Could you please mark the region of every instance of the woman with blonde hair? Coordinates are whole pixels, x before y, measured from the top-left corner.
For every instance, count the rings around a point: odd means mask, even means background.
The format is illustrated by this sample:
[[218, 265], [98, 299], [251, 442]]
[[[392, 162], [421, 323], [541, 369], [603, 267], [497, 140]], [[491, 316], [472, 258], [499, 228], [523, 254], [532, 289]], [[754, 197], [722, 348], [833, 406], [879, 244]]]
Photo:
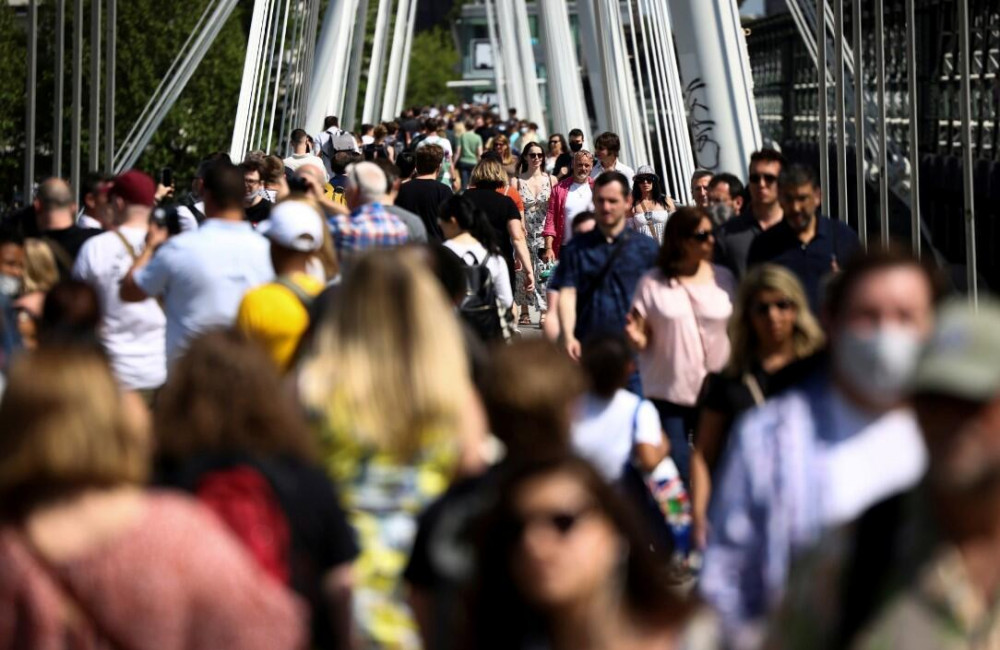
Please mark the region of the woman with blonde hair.
[[17, 328], [23, 344], [28, 350], [37, 346], [38, 324], [42, 317], [46, 294], [59, 282], [59, 272], [55, 256], [50, 246], [43, 239], [29, 238], [24, 241], [24, 264], [22, 293], [13, 304], [17, 317]]
[[120, 392], [105, 358], [93, 350], [79, 347], [50, 347], [21, 355], [11, 366], [9, 386], [0, 403], [0, 580], [0, 647], [37, 648], [78, 647], [157, 648], [175, 650], [228, 647], [253, 648], [299, 648], [305, 640], [304, 620], [295, 599], [257, 567], [212, 514], [187, 497], [165, 493], [147, 493], [140, 487], [147, 477], [151, 447], [147, 415], [134, 394]]
[[434, 277], [404, 250], [362, 256], [318, 325], [312, 348], [301, 365], [299, 391], [319, 430], [327, 470], [337, 484], [350, 520], [359, 534], [361, 554], [355, 568], [354, 628], [362, 638], [361, 647], [418, 648], [419, 639], [400, 579], [412, 546], [418, 514], [446, 488], [457, 472], [478, 469], [479, 443], [485, 427], [471, 425], [478, 417], [478, 399], [472, 387], [459, 324]]
[[523, 222], [523, 202], [519, 210], [517, 202], [521, 200], [516, 187], [512, 186], [501, 162], [494, 156], [485, 155], [473, 170], [471, 176], [472, 187], [463, 194], [485, 214], [496, 235], [503, 256], [508, 266], [508, 276], [515, 279], [515, 258], [523, 271], [523, 283], [524, 291], [529, 293], [534, 290], [534, 274]]
[[815, 354], [824, 344], [825, 338], [821, 328], [810, 311], [804, 290], [795, 276], [780, 266], [766, 264], [751, 269], [739, 286], [728, 328], [731, 347], [729, 363], [723, 371], [707, 377], [700, 402], [700, 411], [692, 460], [693, 519], [696, 538], [703, 546], [706, 534], [705, 523], [712, 485], [711, 474], [726, 444], [730, 427], [741, 413], [762, 403], [778, 390], [795, 382], [803, 365], [792, 363]]
[[489, 149], [498, 155], [505, 172], [510, 177], [517, 176], [519, 159], [513, 155], [509, 140], [507, 136], [503, 134], [498, 134], [492, 140]]

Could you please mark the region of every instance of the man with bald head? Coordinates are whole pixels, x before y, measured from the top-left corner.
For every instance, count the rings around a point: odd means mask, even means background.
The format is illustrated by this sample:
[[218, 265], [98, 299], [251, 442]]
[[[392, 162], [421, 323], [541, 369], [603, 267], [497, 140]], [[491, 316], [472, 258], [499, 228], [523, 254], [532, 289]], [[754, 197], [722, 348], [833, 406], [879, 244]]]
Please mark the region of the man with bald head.
[[336, 215], [328, 219], [337, 252], [343, 269], [349, 266], [351, 257], [368, 250], [398, 246], [408, 242], [408, 232], [406, 226], [398, 217], [388, 212], [381, 202], [387, 183], [385, 175], [378, 166], [370, 162], [361, 162], [349, 166], [347, 170], [348, 180], [345, 195], [348, 207], [352, 212], [348, 215]]
[[84, 228], [76, 225], [76, 204], [69, 184], [58, 178], [50, 178], [40, 185], [34, 203], [37, 231], [38, 236], [49, 245], [58, 268], [61, 280], [69, 279], [77, 256], [85, 241], [102, 232], [98, 229]]

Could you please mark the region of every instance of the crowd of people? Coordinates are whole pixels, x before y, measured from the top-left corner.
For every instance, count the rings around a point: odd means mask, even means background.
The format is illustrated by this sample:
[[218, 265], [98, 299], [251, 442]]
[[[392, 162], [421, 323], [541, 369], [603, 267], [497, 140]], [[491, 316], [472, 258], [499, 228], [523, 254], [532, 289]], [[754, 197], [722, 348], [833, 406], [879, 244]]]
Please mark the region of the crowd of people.
[[681, 206], [651, 164], [619, 159], [623, 134], [601, 133], [589, 151], [582, 128], [546, 137], [538, 124], [465, 105], [408, 109], [398, 120], [346, 132], [332, 115], [319, 133], [293, 130], [284, 157], [254, 151], [238, 162], [219, 152], [203, 158], [186, 191], [138, 170], [83, 179], [77, 195], [58, 177], [40, 183], [31, 204], [0, 222], [0, 648], [551, 648], [555, 650], [697, 648], [991, 648], [1000, 639], [1000, 304], [984, 296], [976, 309], [949, 293], [938, 271], [890, 241], [863, 248], [851, 227], [820, 212], [823, 190], [814, 171], [766, 148], [752, 154], [746, 170], [698, 171], [690, 180], [692, 203]]

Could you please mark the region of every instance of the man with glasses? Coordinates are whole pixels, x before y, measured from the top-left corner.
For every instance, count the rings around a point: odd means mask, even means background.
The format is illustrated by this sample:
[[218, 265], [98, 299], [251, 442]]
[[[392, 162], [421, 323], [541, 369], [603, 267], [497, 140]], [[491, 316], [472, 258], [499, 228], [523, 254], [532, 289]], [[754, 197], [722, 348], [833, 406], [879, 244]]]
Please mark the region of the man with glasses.
[[757, 237], [749, 249], [748, 266], [768, 262], [783, 266], [794, 273], [803, 285], [814, 313], [819, 313], [824, 278], [862, 250], [857, 234], [846, 224], [818, 214], [821, 203], [822, 192], [814, 172], [806, 167], [795, 165], [783, 171], [778, 180], [779, 194], [784, 217], [777, 225]]
[[750, 207], [749, 212], [740, 215], [726, 222], [717, 233], [716, 262], [728, 267], [741, 278], [746, 272], [748, 256], [751, 245], [758, 235], [781, 221], [783, 214], [778, 198], [778, 190], [777, 181], [784, 164], [784, 157], [778, 152], [772, 149], [763, 149], [752, 154], [750, 159], [749, 174]]
[[245, 194], [244, 199], [244, 210], [246, 218], [255, 228], [260, 222], [269, 218], [272, 204], [265, 196], [262, 174], [262, 166], [260, 162], [254, 159], [249, 158], [240, 165], [240, 169], [243, 173]]

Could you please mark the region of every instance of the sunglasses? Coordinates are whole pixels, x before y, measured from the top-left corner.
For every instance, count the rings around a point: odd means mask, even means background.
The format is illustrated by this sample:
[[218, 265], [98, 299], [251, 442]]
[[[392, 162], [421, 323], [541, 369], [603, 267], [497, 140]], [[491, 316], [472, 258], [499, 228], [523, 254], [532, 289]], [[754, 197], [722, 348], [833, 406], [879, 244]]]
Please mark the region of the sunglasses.
[[772, 307], [777, 309], [782, 312], [786, 312], [792, 310], [796, 305], [791, 301], [786, 299], [782, 299], [772, 302], [759, 302], [755, 304], [753, 310], [756, 315], [763, 316], [769, 315]]
[[525, 517], [515, 519], [511, 529], [516, 539], [520, 539], [528, 528], [534, 525], [542, 525], [558, 533], [560, 537], [565, 537], [571, 532], [573, 528], [593, 510], [593, 506], [588, 506], [574, 512], [568, 511], [553, 511], [540, 513]]
[[540, 153], [530, 153], [525, 156], [530, 159], [542, 159], [544, 158], [544, 154]]
[[749, 181], [753, 184], [757, 184], [763, 179], [767, 185], [772, 185], [777, 181], [778, 177], [773, 174], [763, 174], [755, 173], [749, 175]]
[[635, 179], [637, 184], [653, 184], [655, 180], [651, 177], [639, 177]]
[[691, 239], [703, 243], [707, 242], [714, 237], [713, 231], [709, 230], [699, 231], [691, 235]]

